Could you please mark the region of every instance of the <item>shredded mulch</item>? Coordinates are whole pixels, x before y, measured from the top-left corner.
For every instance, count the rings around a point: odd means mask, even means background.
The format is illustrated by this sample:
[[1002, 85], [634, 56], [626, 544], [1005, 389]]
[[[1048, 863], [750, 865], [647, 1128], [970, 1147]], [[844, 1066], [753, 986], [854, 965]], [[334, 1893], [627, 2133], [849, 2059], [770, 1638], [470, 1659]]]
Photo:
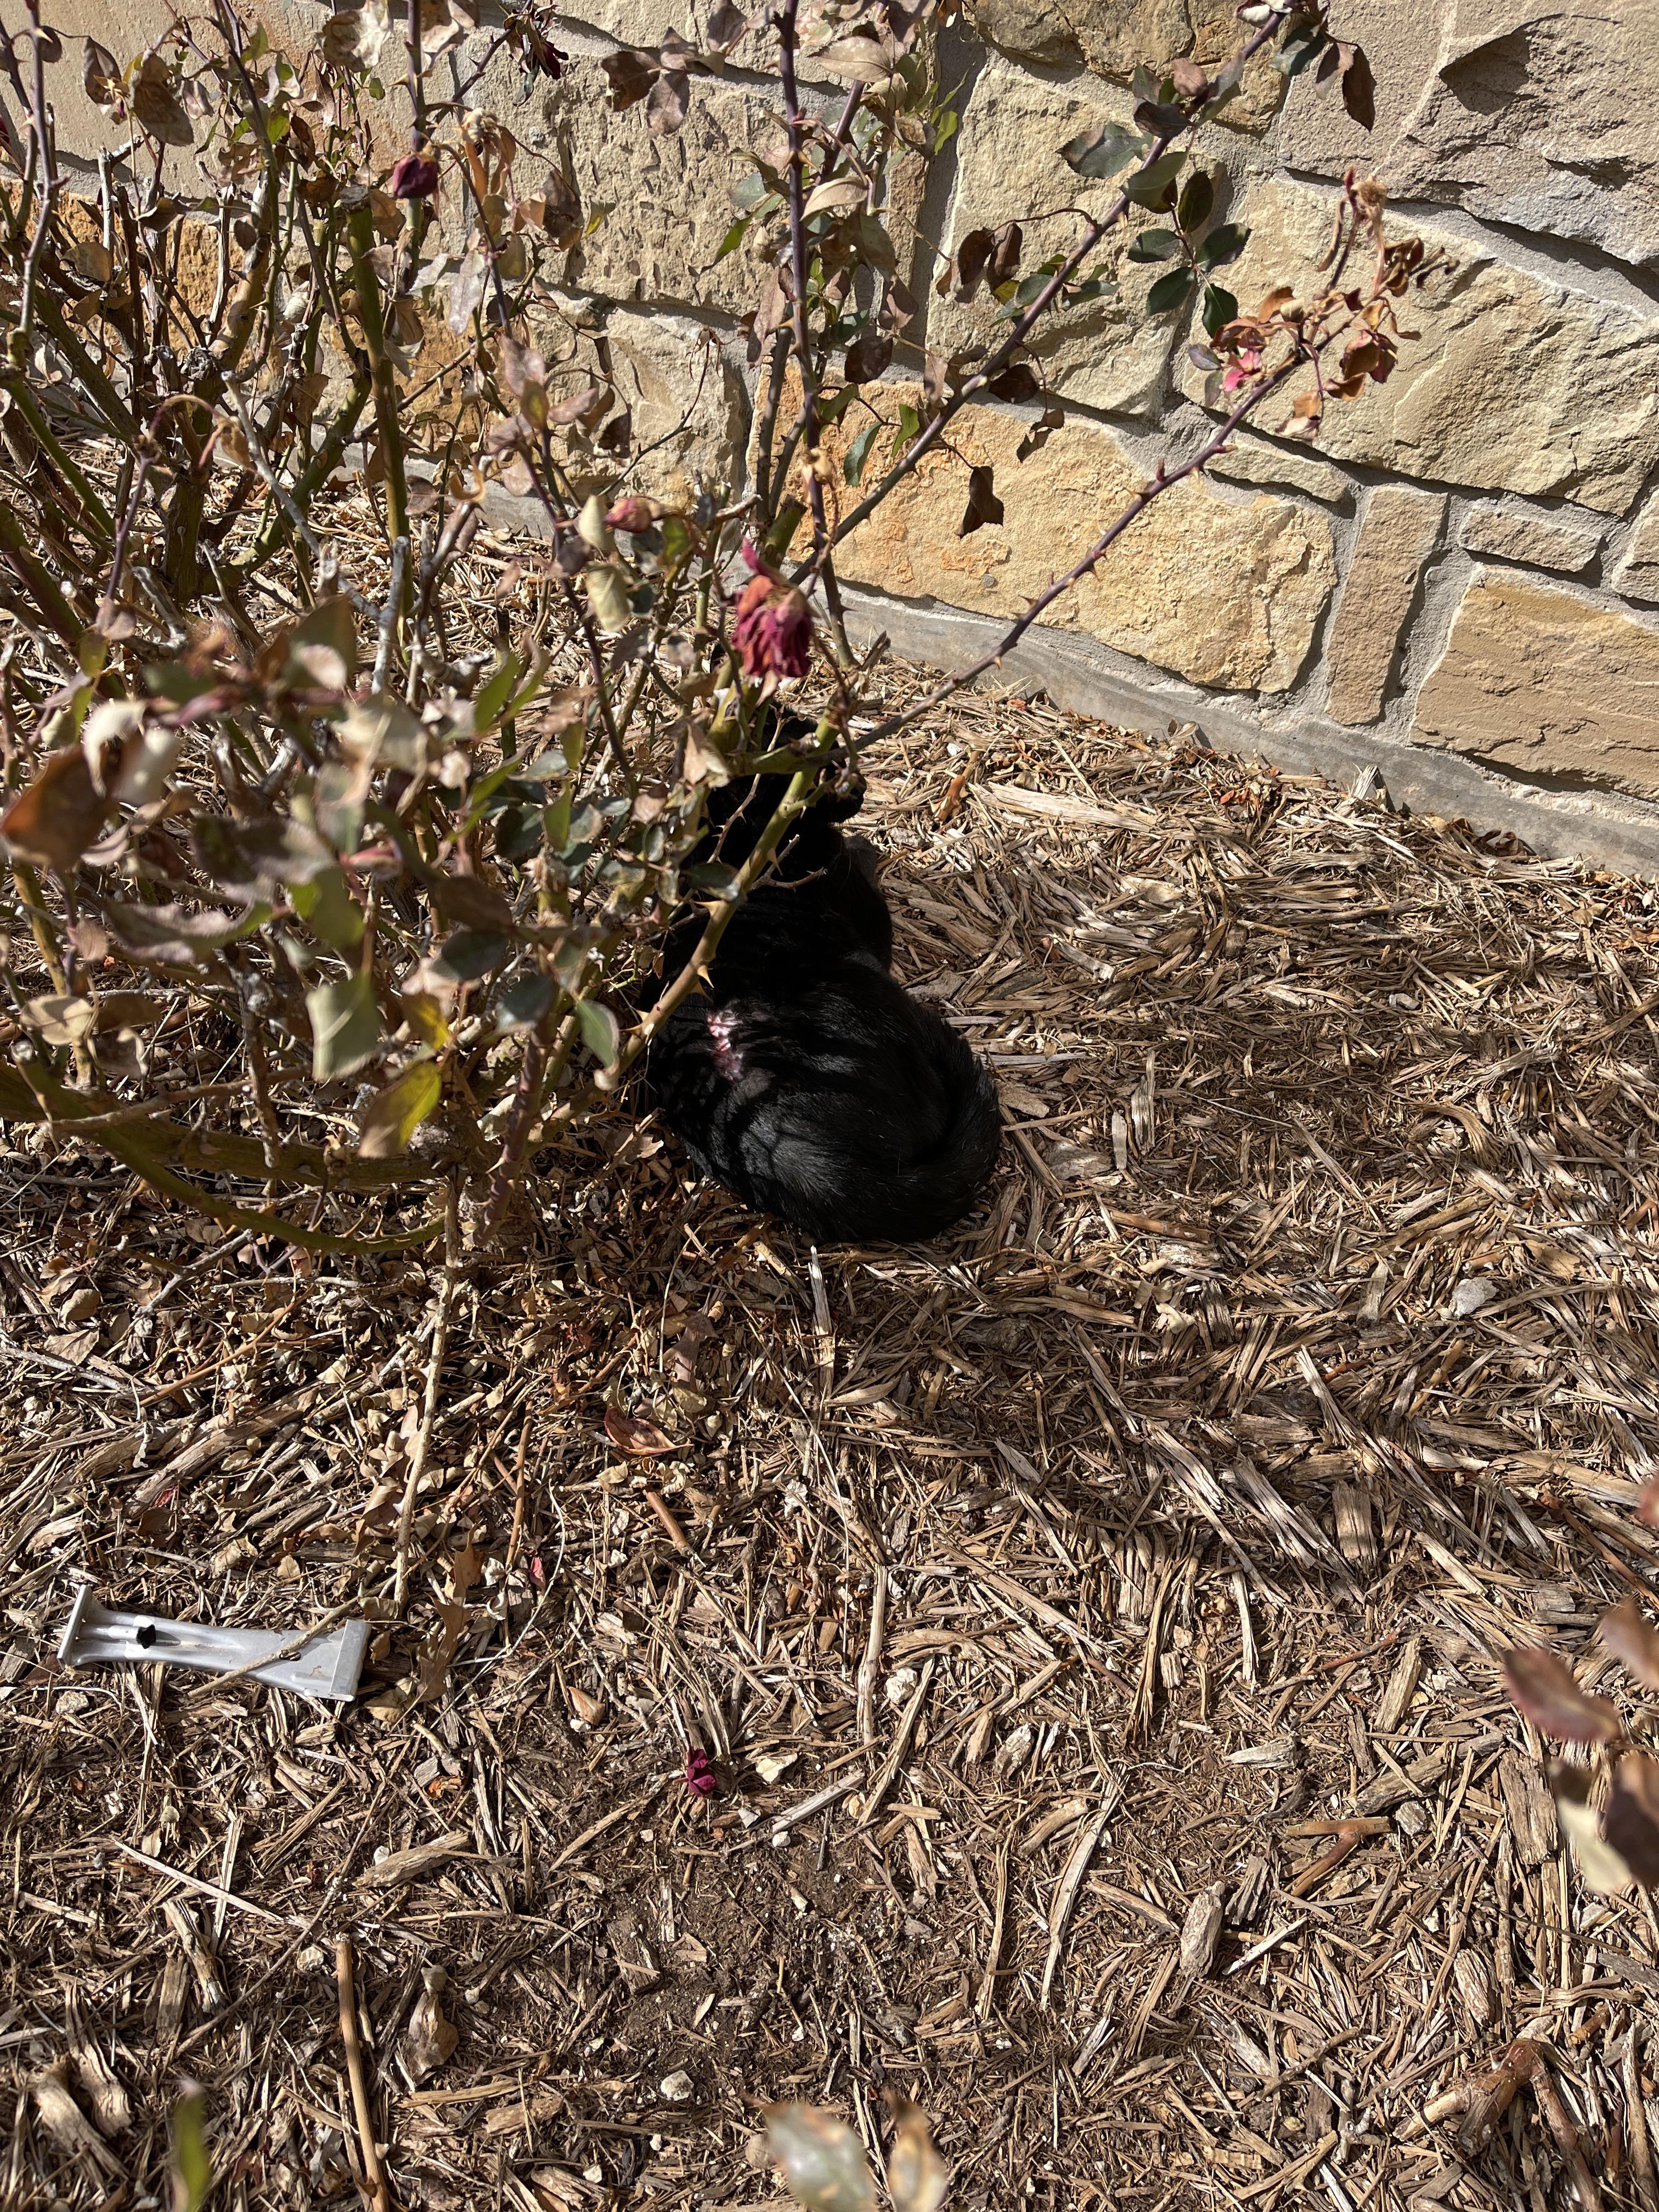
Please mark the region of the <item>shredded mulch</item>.
[[[308, 1261], [204, 1227], [75, 1142], [0, 1131], [1, 1775], [1, 2203], [142, 2209], [168, 2201], [167, 2117], [187, 2080], [204, 2085], [218, 2206], [349, 2204], [378, 2142], [398, 2207], [748, 2206], [779, 2201], [750, 2147], [769, 2099], [833, 2106], [879, 2151], [888, 2091], [931, 2114], [960, 2207], [1655, 2206], [1649, 2045], [1659, 1930], [1647, 1899], [1583, 1889], [1493, 1653], [1542, 1638], [1622, 1698], [1591, 1632], [1605, 1604], [1651, 1587], [1659, 1542], [1632, 1511], [1659, 1440], [1659, 964], [1652, 892], [1170, 740], [1150, 744], [1030, 702], [969, 698], [870, 763], [903, 977], [957, 1021], [996, 1069], [1010, 1131], [996, 1184], [960, 1235], [925, 1250], [811, 1249], [701, 1185], [634, 1097], [541, 1164], [530, 1249], [509, 1265]], [[109, 1602], [287, 1632], [361, 1611], [378, 1622], [363, 1696], [348, 1710], [157, 1668], [68, 1675], [52, 1654], [84, 1578]], [[1480, 2141], [1480, 2078], [1523, 2033], [1546, 2046], [1541, 2069]], [[397, 1516], [412, 1454], [424, 1448], [407, 1620], [391, 1619]], [[355, 1977], [361, 2117], [340, 2033], [339, 1969]]]

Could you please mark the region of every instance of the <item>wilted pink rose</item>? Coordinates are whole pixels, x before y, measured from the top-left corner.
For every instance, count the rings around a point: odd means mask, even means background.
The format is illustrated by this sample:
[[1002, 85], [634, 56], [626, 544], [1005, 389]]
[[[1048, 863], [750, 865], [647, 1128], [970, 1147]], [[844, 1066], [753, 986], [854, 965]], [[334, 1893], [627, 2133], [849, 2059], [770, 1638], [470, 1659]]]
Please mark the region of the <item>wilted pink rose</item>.
[[[781, 679], [805, 676], [809, 666], [812, 617], [805, 594], [760, 568], [738, 599], [733, 631], [733, 644], [744, 676], [761, 682], [769, 691]], [[759, 565], [747, 544], [743, 552], [752, 568]]]
[[1239, 388], [1261, 368], [1261, 355], [1259, 350], [1246, 349], [1225, 369], [1223, 379], [1224, 392], [1231, 392]]
[[613, 530], [619, 530], [632, 534], [641, 534], [654, 526], [655, 516], [651, 502], [637, 495], [628, 495], [617, 501], [606, 516], [607, 524]]
[[424, 199], [431, 198], [436, 191], [439, 181], [438, 166], [430, 155], [422, 150], [405, 154], [394, 167], [390, 181], [392, 197], [401, 199]]
[[715, 1790], [715, 1778], [706, 1750], [699, 1746], [693, 1746], [687, 1753], [685, 1776], [687, 1788], [695, 1798], [702, 1800], [710, 1797]]

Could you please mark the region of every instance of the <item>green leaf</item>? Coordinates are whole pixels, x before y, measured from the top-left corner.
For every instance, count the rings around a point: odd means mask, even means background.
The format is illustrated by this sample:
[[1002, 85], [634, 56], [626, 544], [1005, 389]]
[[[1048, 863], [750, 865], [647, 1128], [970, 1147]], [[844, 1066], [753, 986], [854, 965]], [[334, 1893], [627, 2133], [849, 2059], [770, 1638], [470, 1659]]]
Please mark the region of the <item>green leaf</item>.
[[501, 810], [495, 819], [495, 844], [498, 858], [514, 866], [521, 865], [540, 849], [544, 836], [543, 810], [538, 806], [516, 801]]
[[605, 1067], [615, 1066], [620, 1049], [620, 1033], [616, 1017], [608, 1007], [592, 1000], [580, 1000], [575, 1008], [584, 1042]]
[[313, 1079], [323, 1083], [352, 1073], [377, 1055], [381, 1042], [380, 1021], [370, 975], [359, 971], [344, 981], [320, 986], [306, 994], [306, 1004], [313, 1038]]
[[689, 866], [683, 872], [683, 881], [686, 888], [702, 896], [729, 903], [738, 896], [739, 880], [738, 872], [725, 863], [707, 860]]
[[1228, 323], [1237, 318], [1239, 311], [1237, 299], [1230, 292], [1216, 284], [1207, 284], [1205, 289], [1201, 317], [1206, 331], [1212, 337]]
[[405, 1152], [416, 1129], [434, 1112], [441, 1094], [441, 1076], [434, 1060], [425, 1058], [414, 1063], [367, 1103], [359, 1117], [359, 1157], [368, 1159], [387, 1158]]
[[1147, 312], [1152, 315], [1159, 315], [1178, 307], [1189, 295], [1193, 281], [1189, 271], [1183, 268], [1168, 273], [1158, 280], [1150, 289], [1146, 303]]
[[1249, 235], [1249, 230], [1237, 224], [1228, 223], [1217, 226], [1203, 240], [1197, 250], [1197, 258], [1201, 266], [1211, 269], [1235, 258], [1242, 252]]
[[947, 108], [939, 112], [935, 119], [933, 153], [937, 156], [956, 135], [959, 127], [959, 115], [955, 109]]
[[1162, 209], [1172, 204], [1174, 197], [1174, 181], [1187, 155], [1178, 149], [1164, 155], [1130, 179], [1124, 188], [1127, 198], [1133, 204], [1150, 209]]
[[1177, 219], [1182, 229], [1190, 234], [1199, 230], [1208, 218], [1213, 204], [1214, 187], [1211, 176], [1203, 170], [1194, 169], [1183, 187], [1179, 199]]
[[477, 737], [485, 736], [495, 727], [513, 695], [524, 665], [516, 653], [509, 649], [502, 653], [494, 668], [478, 689], [472, 702], [474, 732]]
[[342, 594], [320, 601], [264, 649], [256, 665], [257, 672], [264, 675], [276, 648], [283, 649], [286, 665], [282, 670], [288, 683], [342, 690], [353, 682], [356, 667], [356, 617], [349, 599]]
[[661, 540], [658, 558], [659, 568], [665, 575], [672, 576], [685, 565], [692, 552], [693, 544], [689, 526], [684, 518], [676, 513], [664, 517], [659, 526]]
[[353, 951], [361, 944], [365, 927], [363, 913], [351, 895], [343, 870], [336, 865], [307, 881], [295, 883], [289, 895], [295, 912], [324, 943], [343, 953]]
[[799, 2103], [769, 2108], [764, 2116], [769, 2143], [790, 2194], [810, 2212], [875, 2212], [877, 2198], [862, 2143], [853, 2130], [831, 2114]]
[[1307, 68], [1319, 56], [1326, 43], [1327, 33], [1312, 26], [1292, 30], [1285, 47], [1276, 58], [1276, 66], [1288, 78], [1293, 78]]
[[742, 242], [752, 218], [744, 215], [733, 222], [725, 234], [714, 258], [716, 264], [735, 251]]
[[212, 2187], [213, 2175], [204, 2137], [205, 2097], [198, 2089], [181, 2099], [173, 2110], [170, 2121], [170, 2160], [174, 2180], [173, 2202], [178, 2212], [200, 2212]]
[[1142, 154], [1146, 142], [1109, 121], [1095, 131], [1084, 133], [1064, 144], [1060, 149], [1062, 160], [1077, 173], [1089, 179], [1106, 179], [1116, 173]]
[[507, 938], [495, 931], [465, 927], [453, 932], [428, 963], [434, 974], [457, 983], [475, 981], [501, 964], [507, 954]]
[[520, 977], [503, 993], [497, 1008], [497, 1027], [503, 1031], [534, 1025], [545, 1014], [554, 1000], [555, 988], [552, 979], [537, 970]]
[[629, 580], [618, 566], [608, 563], [590, 567], [583, 572], [583, 581], [595, 620], [602, 631], [612, 635], [626, 628], [630, 618]]
[[330, 763], [319, 769], [313, 790], [313, 805], [319, 829], [337, 852], [355, 852], [361, 840], [368, 777], [367, 770], [356, 764]]
[[1181, 251], [1182, 240], [1176, 232], [1168, 228], [1154, 227], [1142, 230], [1135, 236], [1127, 250], [1126, 258], [1133, 263], [1162, 262], [1172, 258]]
[[860, 483], [871, 449], [884, 426], [878, 420], [871, 422], [853, 441], [843, 460], [843, 480], [850, 486], [857, 487]]

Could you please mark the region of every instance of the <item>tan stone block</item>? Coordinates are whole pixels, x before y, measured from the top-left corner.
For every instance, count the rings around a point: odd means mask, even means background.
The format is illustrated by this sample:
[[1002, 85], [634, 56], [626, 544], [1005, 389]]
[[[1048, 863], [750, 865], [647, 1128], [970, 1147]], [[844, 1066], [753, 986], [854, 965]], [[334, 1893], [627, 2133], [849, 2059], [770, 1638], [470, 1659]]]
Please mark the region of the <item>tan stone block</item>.
[[699, 478], [729, 487], [736, 482], [747, 429], [747, 396], [742, 379], [713, 333], [682, 319], [616, 311], [607, 319], [604, 333], [617, 392], [631, 413], [634, 449], [645, 456], [627, 478], [627, 489], [676, 503], [688, 501]]
[[1336, 177], [1358, 153], [1395, 198], [1438, 201], [1522, 230], [1583, 240], [1620, 258], [1650, 265], [1659, 258], [1659, 0], [1596, 0], [1579, 7], [1534, 0], [1345, 0], [1340, 32], [1364, 46], [1374, 64], [1379, 94], [1376, 128], [1369, 143], [1348, 122], [1331, 93], [1306, 75], [1293, 86], [1280, 126], [1279, 152], [1287, 165]]
[[735, 252], [716, 263], [720, 245], [735, 215], [731, 190], [751, 169], [744, 150], [769, 147], [778, 136], [763, 99], [731, 85], [698, 80], [684, 126], [671, 137], [651, 134], [643, 102], [617, 114], [607, 105], [607, 81], [594, 62], [580, 61], [544, 90], [540, 102], [547, 148], [588, 210], [602, 201], [611, 208], [592, 235], [573, 252], [562, 276], [569, 286], [624, 303], [650, 301], [696, 306], [740, 315], [757, 304], [762, 277], [754, 228]]
[[1491, 570], [1476, 576], [1460, 606], [1445, 653], [1419, 694], [1413, 734], [1419, 738], [1539, 775], [1575, 775], [1651, 794], [1659, 790], [1659, 631], [1619, 611], [1507, 571]]
[[[1458, 235], [1424, 227], [1425, 244], [1444, 252], [1457, 267], [1402, 303], [1402, 321], [1421, 337], [1402, 343], [1399, 362], [1387, 385], [1328, 406], [1316, 445], [1339, 459], [1475, 488], [1569, 497], [1609, 514], [1626, 510], [1659, 457], [1659, 406], [1655, 404], [1653, 368], [1659, 318], [1595, 300], [1500, 261]], [[1312, 270], [1328, 241], [1332, 199], [1321, 190], [1273, 179], [1249, 193], [1239, 217], [1252, 231], [1244, 256], [1227, 274], [1227, 286], [1248, 306], [1281, 280], [1308, 294], [1318, 283]], [[1280, 389], [1259, 412], [1262, 428], [1283, 432], [1304, 377]], [[1396, 216], [1389, 226], [1395, 235], [1418, 229]], [[1202, 383], [1194, 373], [1182, 372], [1195, 398]]]
[[[1116, 183], [1079, 179], [1060, 159], [1060, 147], [1107, 120], [1127, 123], [1131, 102], [1090, 82], [1059, 88], [994, 54], [988, 58], [963, 110], [958, 137], [958, 179], [945, 248], [948, 258], [969, 232], [1018, 220], [1024, 227], [1024, 268], [1076, 243], [1082, 226], [1073, 216], [1034, 224], [1031, 211], [1063, 206], [1097, 214], [1117, 197]], [[1072, 313], [1046, 317], [1035, 331], [1031, 358], [1055, 389], [1085, 405], [1128, 413], [1152, 409], [1164, 392], [1176, 318], [1146, 319], [1145, 297], [1162, 270], [1123, 258], [1134, 230], [1122, 226], [1109, 236], [1095, 262], [1119, 289]], [[927, 343], [941, 353], [1000, 341], [1007, 326], [996, 321], [997, 304], [981, 288], [970, 302], [931, 297], [927, 302]]]
[[1350, 725], [1373, 721], [1381, 711], [1394, 659], [1424, 562], [1439, 537], [1446, 507], [1445, 497], [1398, 486], [1381, 486], [1370, 492], [1337, 611], [1329, 651], [1329, 710], [1335, 720]]
[[[1205, 66], [1220, 66], [1246, 36], [1237, 21], [1234, 0], [968, 0], [970, 19], [981, 38], [1021, 60], [1066, 66], [1084, 63], [1092, 72], [1125, 84], [1140, 64], [1161, 71], [1172, 61], [1189, 55]], [[1262, 130], [1283, 99], [1285, 80], [1264, 54], [1251, 63], [1240, 92], [1222, 112], [1224, 120], [1238, 130]]]
[[1462, 544], [1469, 552], [1568, 574], [1582, 573], [1592, 562], [1605, 534], [1601, 527], [1576, 521], [1547, 519], [1530, 513], [1477, 506], [1467, 514], [1462, 533]]
[[1650, 502], [1639, 519], [1625, 559], [1613, 580], [1616, 587], [1627, 596], [1644, 600], [1659, 601], [1659, 499]]
[[[1190, 477], [1161, 497], [1120, 539], [1093, 573], [1044, 617], [1052, 627], [1078, 629], [1118, 649], [1210, 686], [1272, 693], [1285, 690], [1301, 669], [1335, 580], [1333, 533], [1325, 518], [1267, 495], [1240, 505]], [[1006, 520], [960, 537], [968, 485], [962, 460], [933, 453], [842, 546], [836, 561], [846, 580], [911, 599], [929, 599], [1010, 620], [1083, 556], [1146, 481], [1146, 474], [1105, 431], [1073, 422], [1020, 465], [1013, 456], [1027, 426], [996, 409], [969, 407], [952, 421], [950, 442], [970, 466], [992, 466]], [[885, 385], [871, 389], [889, 420], [915, 389]], [[856, 412], [829, 443], [837, 455], [863, 420]]]
[[1242, 429], [1235, 434], [1225, 453], [1207, 465], [1207, 473], [1228, 480], [1268, 487], [1288, 487], [1334, 505], [1345, 499], [1352, 489], [1352, 481], [1339, 470], [1301, 447], [1286, 447]]

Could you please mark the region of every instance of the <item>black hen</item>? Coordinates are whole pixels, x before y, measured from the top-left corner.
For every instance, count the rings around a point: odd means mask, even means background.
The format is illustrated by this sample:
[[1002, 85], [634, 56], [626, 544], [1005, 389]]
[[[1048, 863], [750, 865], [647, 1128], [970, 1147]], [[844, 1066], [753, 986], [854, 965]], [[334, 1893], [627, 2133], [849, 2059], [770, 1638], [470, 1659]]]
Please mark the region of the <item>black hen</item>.
[[[921, 1241], [940, 1233], [971, 1207], [993, 1170], [1000, 1144], [998, 1105], [988, 1071], [936, 1011], [912, 998], [890, 975], [893, 927], [868, 845], [845, 838], [838, 826], [860, 803], [857, 795], [825, 799], [792, 826], [769, 873], [730, 923], [712, 960], [708, 993], [684, 1000], [651, 1043], [647, 1075], [669, 1122], [700, 1168], [758, 1210], [778, 1215], [818, 1241]], [[692, 859], [742, 865], [775, 810], [788, 779], [769, 775], [725, 786], [711, 803], [709, 829]], [[666, 946], [665, 976], [678, 975], [696, 947], [704, 921], [696, 914], [677, 924]]]

